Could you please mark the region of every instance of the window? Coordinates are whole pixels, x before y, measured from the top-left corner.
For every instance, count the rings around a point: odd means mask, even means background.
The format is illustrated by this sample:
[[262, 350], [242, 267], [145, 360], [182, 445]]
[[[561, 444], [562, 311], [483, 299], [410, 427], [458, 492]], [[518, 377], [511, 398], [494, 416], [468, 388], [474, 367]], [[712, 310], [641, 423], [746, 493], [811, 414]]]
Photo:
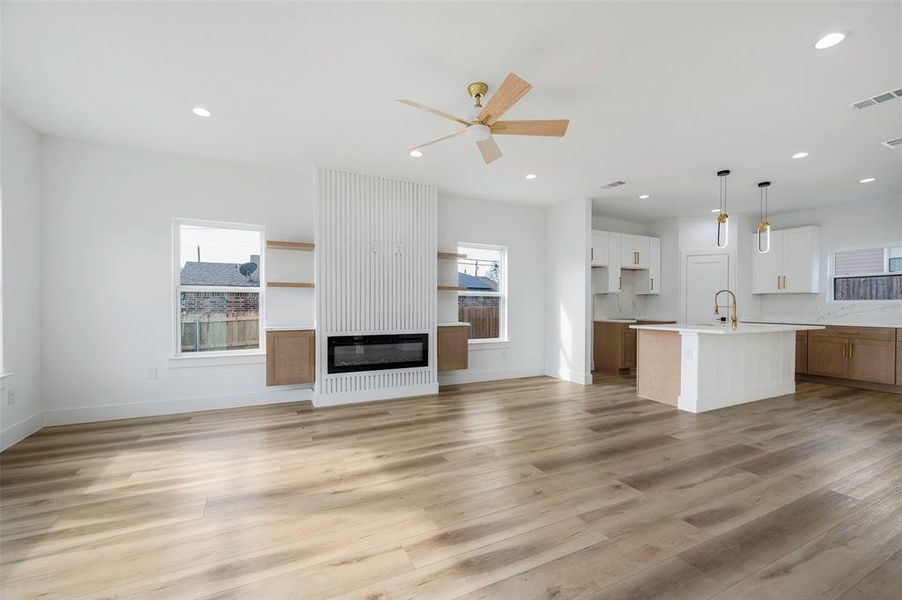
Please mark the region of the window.
[[458, 286], [464, 290], [458, 293], [458, 320], [470, 323], [469, 336], [471, 342], [502, 341], [507, 340], [506, 307], [507, 303], [506, 290], [506, 248], [499, 246], [468, 244], [458, 246], [458, 253], [467, 257], [458, 259]]
[[175, 247], [175, 272], [176, 356], [208, 352], [238, 352], [259, 351], [261, 347], [260, 331], [261, 313], [261, 251], [262, 229], [255, 226], [176, 220], [174, 227]]
[[835, 251], [833, 265], [833, 297], [835, 301], [883, 301], [902, 300], [902, 246], [876, 246]]

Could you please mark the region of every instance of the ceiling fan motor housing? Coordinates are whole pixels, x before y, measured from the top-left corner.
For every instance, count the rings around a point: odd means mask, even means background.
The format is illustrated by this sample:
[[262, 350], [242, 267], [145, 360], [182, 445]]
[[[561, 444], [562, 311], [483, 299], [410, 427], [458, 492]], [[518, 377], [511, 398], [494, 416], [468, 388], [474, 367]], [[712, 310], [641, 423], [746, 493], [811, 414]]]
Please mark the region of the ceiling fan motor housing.
[[477, 82], [473, 82], [468, 85], [468, 92], [471, 97], [475, 99], [475, 107], [482, 107], [481, 102], [481, 98], [484, 97], [488, 89], [488, 84], [478, 81]]

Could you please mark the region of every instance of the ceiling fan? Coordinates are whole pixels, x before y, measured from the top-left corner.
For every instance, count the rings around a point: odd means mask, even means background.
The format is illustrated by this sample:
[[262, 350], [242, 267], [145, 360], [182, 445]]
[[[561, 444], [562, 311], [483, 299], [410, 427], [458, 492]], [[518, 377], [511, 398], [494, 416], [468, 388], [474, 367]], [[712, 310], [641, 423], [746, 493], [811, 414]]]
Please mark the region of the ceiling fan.
[[473, 82], [468, 85], [468, 93], [475, 101], [471, 114], [471, 120], [466, 120], [437, 109], [406, 99], [399, 99], [400, 103], [426, 111], [437, 116], [457, 122], [466, 128], [452, 134], [421, 144], [409, 149], [414, 151], [433, 144], [465, 134], [475, 141], [487, 165], [501, 157], [501, 151], [492, 135], [518, 135], [564, 137], [570, 120], [532, 120], [502, 121], [498, 119], [511, 108], [531, 89], [532, 85], [513, 73], [509, 73], [500, 86], [484, 106], [481, 101], [488, 90], [488, 85], [483, 82]]

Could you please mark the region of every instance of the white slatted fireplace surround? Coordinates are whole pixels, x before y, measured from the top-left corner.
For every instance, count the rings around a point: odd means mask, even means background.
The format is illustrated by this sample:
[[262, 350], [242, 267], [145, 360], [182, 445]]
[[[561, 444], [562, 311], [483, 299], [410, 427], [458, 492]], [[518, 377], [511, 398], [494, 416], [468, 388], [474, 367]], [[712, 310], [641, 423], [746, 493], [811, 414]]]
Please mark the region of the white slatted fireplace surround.
[[[434, 393], [438, 390], [436, 362], [437, 242], [437, 191], [436, 186], [320, 168], [318, 172], [317, 192], [316, 263], [317, 316], [317, 376], [315, 404], [321, 406]], [[429, 366], [379, 371], [327, 374], [327, 346], [329, 336], [393, 334], [426, 332], [429, 336]]]

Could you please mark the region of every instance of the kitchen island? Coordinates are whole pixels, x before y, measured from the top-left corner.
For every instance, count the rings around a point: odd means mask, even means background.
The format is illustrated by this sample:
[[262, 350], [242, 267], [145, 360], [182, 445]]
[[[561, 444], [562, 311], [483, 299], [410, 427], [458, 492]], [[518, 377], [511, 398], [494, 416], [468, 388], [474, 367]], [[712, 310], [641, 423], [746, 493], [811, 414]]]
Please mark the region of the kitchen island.
[[676, 406], [681, 410], [698, 413], [777, 396], [795, 393], [795, 331], [824, 329], [820, 326], [740, 323], [734, 330], [729, 325], [641, 324], [629, 326], [638, 331], [637, 349], [637, 396]]

